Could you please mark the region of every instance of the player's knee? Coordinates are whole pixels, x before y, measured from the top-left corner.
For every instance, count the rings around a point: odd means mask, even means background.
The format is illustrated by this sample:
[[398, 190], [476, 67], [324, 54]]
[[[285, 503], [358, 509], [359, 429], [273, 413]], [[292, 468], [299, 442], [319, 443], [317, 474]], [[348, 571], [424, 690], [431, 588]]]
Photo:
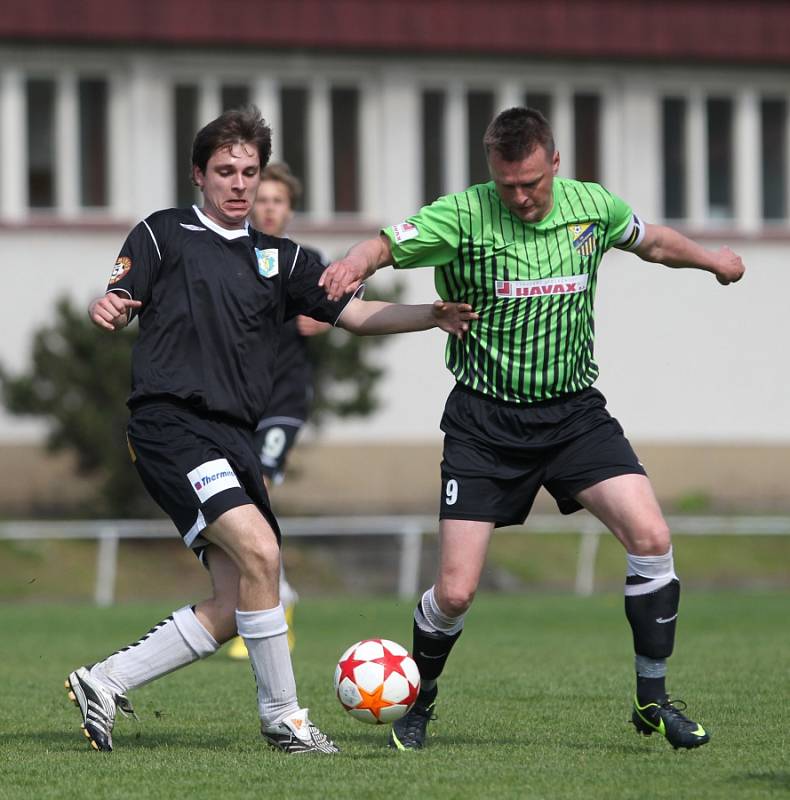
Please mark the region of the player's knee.
[[470, 607], [474, 599], [475, 593], [474, 589], [458, 584], [445, 586], [441, 592], [437, 594], [436, 600], [441, 611], [448, 617], [453, 618], [460, 616], [465, 613]]
[[262, 580], [279, 582], [280, 562], [280, 549], [275, 540], [271, 540], [267, 537], [254, 536], [246, 543], [238, 565], [241, 575], [250, 580]]
[[629, 552], [641, 556], [660, 556], [668, 552], [671, 546], [671, 533], [667, 523], [662, 518], [641, 524], [630, 530], [626, 537]]

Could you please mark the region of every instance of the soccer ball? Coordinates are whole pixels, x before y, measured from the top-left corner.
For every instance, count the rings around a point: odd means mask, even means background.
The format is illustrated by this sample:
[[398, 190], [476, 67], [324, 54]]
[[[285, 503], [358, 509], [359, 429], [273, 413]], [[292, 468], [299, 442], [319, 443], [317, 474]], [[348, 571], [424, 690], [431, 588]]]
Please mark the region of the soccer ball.
[[416, 700], [420, 686], [420, 678], [418, 668], [406, 649], [394, 642], [384, 639], [369, 639], [358, 642], [347, 649], [340, 658], [335, 671], [334, 684], [337, 696], [344, 709], [357, 720], [372, 724], [384, 724], [391, 723], [405, 715]]

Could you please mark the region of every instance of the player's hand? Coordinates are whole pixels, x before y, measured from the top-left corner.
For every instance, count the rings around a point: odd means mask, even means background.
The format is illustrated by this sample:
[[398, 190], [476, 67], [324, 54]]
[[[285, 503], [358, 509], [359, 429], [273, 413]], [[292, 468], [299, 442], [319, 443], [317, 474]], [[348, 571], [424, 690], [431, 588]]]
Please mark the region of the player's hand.
[[109, 292], [103, 296], [94, 300], [89, 306], [89, 316], [92, 322], [98, 327], [113, 331], [121, 329], [129, 323], [129, 310], [135, 308], [139, 308], [143, 302], [124, 297], [115, 292]]
[[460, 340], [470, 327], [470, 321], [478, 319], [479, 315], [473, 311], [471, 306], [465, 303], [460, 303], [438, 300], [433, 302], [432, 314], [438, 328], [446, 332], [454, 335]]
[[330, 323], [323, 322], [304, 315], [298, 315], [296, 319], [296, 326], [300, 335], [304, 337], [308, 337], [323, 333], [331, 327]]
[[324, 271], [319, 280], [318, 285], [324, 288], [330, 301], [337, 301], [343, 296], [357, 289], [368, 274], [366, 268], [346, 257], [330, 264]]
[[740, 256], [735, 253], [728, 247], [724, 246], [717, 251], [717, 256], [718, 264], [715, 272], [718, 282], [723, 285], [727, 285], [739, 281], [742, 277], [745, 271], [745, 267]]

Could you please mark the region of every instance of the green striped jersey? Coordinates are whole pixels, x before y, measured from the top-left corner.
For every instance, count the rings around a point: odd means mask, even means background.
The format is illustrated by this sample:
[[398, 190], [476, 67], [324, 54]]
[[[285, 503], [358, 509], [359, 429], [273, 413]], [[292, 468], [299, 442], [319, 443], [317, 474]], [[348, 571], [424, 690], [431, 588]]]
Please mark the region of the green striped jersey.
[[552, 211], [539, 223], [527, 224], [511, 213], [501, 201], [492, 182], [472, 186], [463, 192], [442, 197], [404, 222], [382, 230], [390, 240], [395, 268], [434, 266], [436, 290], [443, 299], [469, 303], [480, 316], [462, 340], [448, 336], [445, 362], [460, 384], [503, 401], [527, 403], [550, 399], [590, 387], [599, 372], [593, 357], [594, 320], [593, 306], [598, 266], [605, 251], [613, 246], [631, 250], [641, 242], [645, 228], [627, 204], [597, 184], [554, 178]]

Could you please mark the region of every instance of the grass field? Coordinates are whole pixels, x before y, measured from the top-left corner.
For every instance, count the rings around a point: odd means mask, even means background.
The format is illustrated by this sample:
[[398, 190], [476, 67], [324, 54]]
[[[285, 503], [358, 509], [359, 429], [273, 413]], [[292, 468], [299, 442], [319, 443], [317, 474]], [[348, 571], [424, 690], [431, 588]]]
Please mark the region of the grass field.
[[258, 737], [253, 682], [249, 668], [221, 654], [132, 694], [141, 721], [118, 720], [113, 754], [94, 753], [79, 732], [79, 714], [66, 700], [62, 679], [75, 666], [100, 657], [141, 634], [173, 608], [160, 605], [125, 605], [103, 610], [86, 606], [0, 605], [0, 654], [3, 682], [0, 698], [0, 798], [253, 798], [525, 798], [769, 798], [790, 796], [790, 739], [787, 722], [790, 679], [789, 593], [686, 593], [669, 684], [713, 735], [711, 743], [695, 752], [675, 752], [664, 739], [638, 737], [628, 722], [632, 681], [630, 635], [623, 617], [621, 596], [613, 594], [584, 599], [564, 595], [480, 596], [446, 672], [429, 746], [421, 753], [399, 754], [385, 749], [386, 728], [366, 726], [346, 716], [331, 692], [335, 660], [349, 643], [368, 636], [384, 636], [409, 645], [411, 606], [391, 599], [307, 600], [298, 606], [295, 664], [302, 702], [311, 708], [311, 715], [343, 748], [338, 757], [291, 758], [265, 750]]

